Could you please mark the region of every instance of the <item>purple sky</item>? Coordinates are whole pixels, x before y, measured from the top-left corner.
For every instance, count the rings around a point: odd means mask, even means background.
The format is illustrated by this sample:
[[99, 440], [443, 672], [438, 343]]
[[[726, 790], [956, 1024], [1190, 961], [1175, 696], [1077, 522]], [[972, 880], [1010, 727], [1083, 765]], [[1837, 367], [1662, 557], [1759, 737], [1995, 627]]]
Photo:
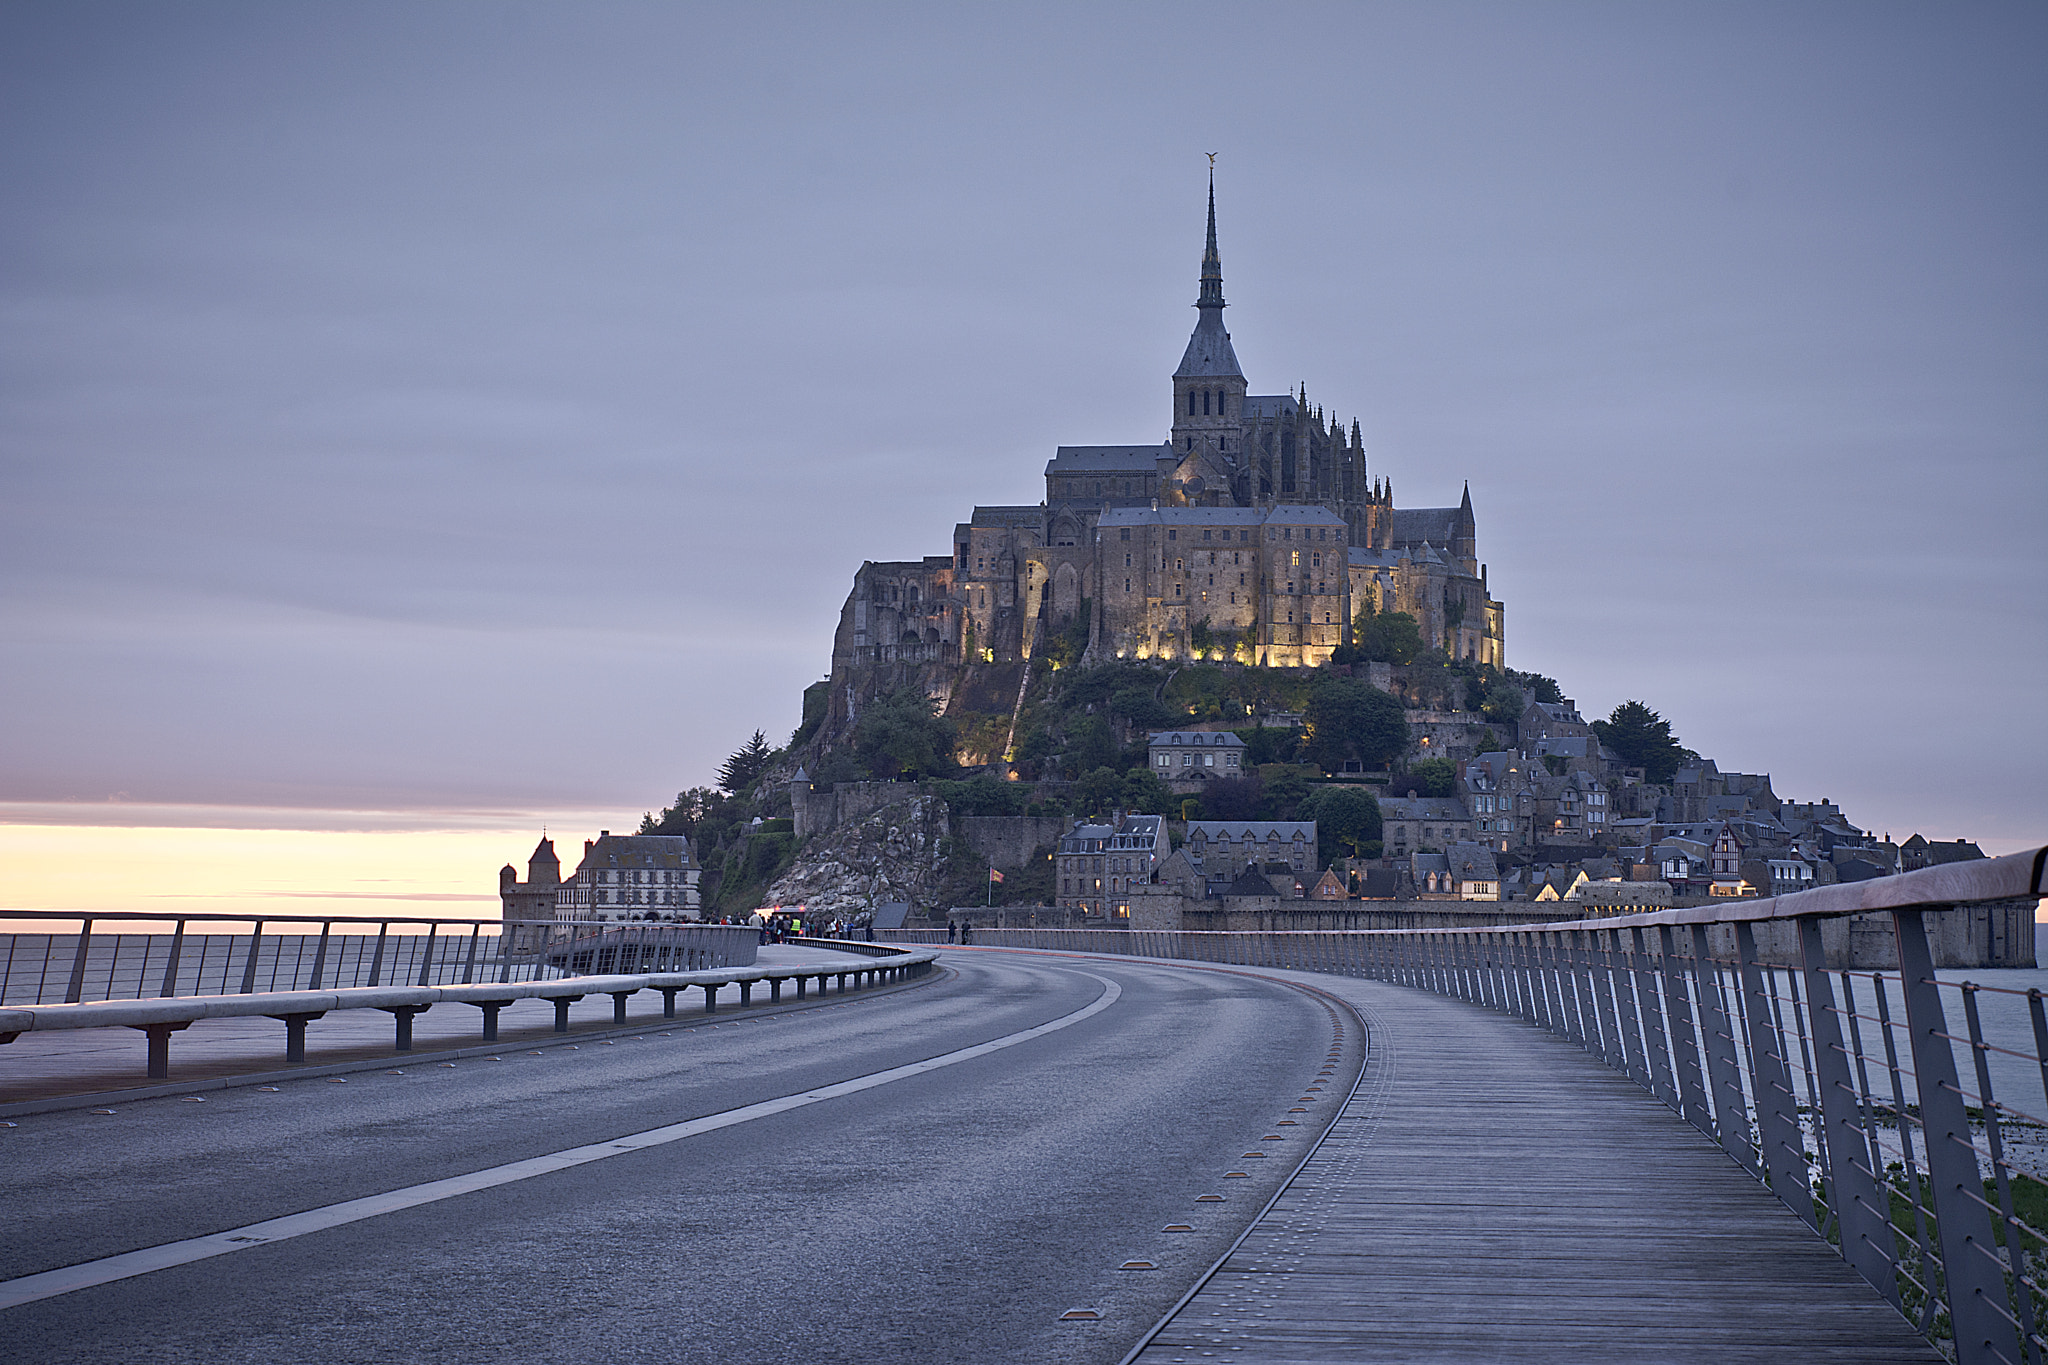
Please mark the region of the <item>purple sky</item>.
[[1161, 440], [1200, 260], [1205, 151], [1215, 150], [1229, 324], [1255, 392], [1293, 387], [1351, 421], [1403, 506], [1452, 503], [1469, 477], [1513, 665], [1556, 675], [1589, 715], [1640, 696], [1724, 767], [1773, 772], [1781, 796], [1836, 798], [1863, 825], [2016, 847], [2043, 839], [2048, 572], [2048, 9], [2032, 4], [827, 7], [464, 4], [16, 4], [0, 13], [0, 801], [634, 812], [698, 783], [756, 726], [787, 735], [859, 561], [939, 553], [973, 502], [1037, 501], [1054, 445]]

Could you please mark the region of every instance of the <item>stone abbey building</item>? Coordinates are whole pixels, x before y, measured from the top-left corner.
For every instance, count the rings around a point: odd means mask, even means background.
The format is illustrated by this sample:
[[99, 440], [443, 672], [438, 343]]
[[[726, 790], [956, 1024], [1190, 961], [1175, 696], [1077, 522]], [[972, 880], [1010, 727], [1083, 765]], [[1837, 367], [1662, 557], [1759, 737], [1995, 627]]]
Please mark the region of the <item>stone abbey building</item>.
[[950, 553], [911, 562], [866, 562], [858, 571], [835, 638], [834, 676], [872, 665], [1027, 660], [1042, 637], [1086, 619], [1087, 659], [1209, 657], [1277, 667], [1318, 666], [1347, 638], [1361, 607], [1412, 613], [1427, 643], [1457, 658], [1503, 663], [1503, 607], [1489, 593], [1469, 491], [1457, 508], [1398, 509], [1388, 480], [1370, 475], [1359, 423], [1346, 427], [1300, 392], [1252, 395], [1226, 330], [1212, 176], [1196, 326], [1172, 379], [1169, 435], [1156, 444], [1061, 446], [1045, 469], [1045, 498], [1038, 506], [980, 506], [955, 532]]

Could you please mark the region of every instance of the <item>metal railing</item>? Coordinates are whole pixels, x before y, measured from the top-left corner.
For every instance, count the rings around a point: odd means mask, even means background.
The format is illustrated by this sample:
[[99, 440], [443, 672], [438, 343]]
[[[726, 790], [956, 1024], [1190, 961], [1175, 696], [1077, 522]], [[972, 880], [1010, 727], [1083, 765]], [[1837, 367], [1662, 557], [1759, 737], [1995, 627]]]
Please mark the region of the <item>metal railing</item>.
[[[524, 981], [606, 973], [700, 970], [752, 964], [760, 938], [752, 927], [645, 922], [579, 921], [503, 922], [497, 919], [266, 916], [132, 913], [97, 915], [7, 910], [6, 919], [75, 926], [74, 932], [0, 934], [0, 1006], [403, 985], [427, 986]], [[163, 924], [163, 930], [94, 930], [107, 924]], [[244, 932], [216, 932], [232, 926], [248, 926]]]
[[[976, 930], [974, 945], [1094, 951], [1344, 974], [1430, 991], [1517, 1016], [1570, 1039], [1657, 1096], [1773, 1191], [1944, 1351], [1961, 1361], [2048, 1364], [2048, 1006], [2038, 971], [1997, 971], [2010, 985], [1937, 974], [1925, 917], [1956, 906], [2023, 906], [2031, 923], [2048, 851], [2042, 850], [1769, 899], [1600, 919], [1463, 929], [1254, 933], [1109, 930]], [[1897, 970], [1847, 970], [1845, 934], [1823, 935], [1831, 921], [1880, 911], [1891, 918]]]

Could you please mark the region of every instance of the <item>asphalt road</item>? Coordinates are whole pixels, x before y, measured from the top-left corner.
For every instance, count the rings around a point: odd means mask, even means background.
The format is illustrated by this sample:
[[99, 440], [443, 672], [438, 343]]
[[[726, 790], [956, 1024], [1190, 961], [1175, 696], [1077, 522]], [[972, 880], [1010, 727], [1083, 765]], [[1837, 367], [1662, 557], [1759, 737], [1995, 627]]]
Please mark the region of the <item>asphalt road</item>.
[[[1116, 1361], [1226, 1249], [1294, 1168], [1358, 1072], [1364, 1043], [1354, 1019], [1317, 995], [1240, 972], [975, 949], [948, 953], [935, 980], [716, 1022], [680, 1021], [633, 1038], [368, 1074], [119, 1105], [115, 1114], [50, 1113], [0, 1131], [0, 1282], [598, 1144], [602, 1158], [0, 1310], [0, 1361], [390, 1362], [395, 1361]], [[787, 1109], [773, 1103], [1063, 1021], [1108, 998], [1106, 1006], [1039, 1037]], [[756, 1104], [771, 1111], [644, 1147], [620, 1139]], [[1321, 1081], [1334, 1040], [1343, 1060]]]

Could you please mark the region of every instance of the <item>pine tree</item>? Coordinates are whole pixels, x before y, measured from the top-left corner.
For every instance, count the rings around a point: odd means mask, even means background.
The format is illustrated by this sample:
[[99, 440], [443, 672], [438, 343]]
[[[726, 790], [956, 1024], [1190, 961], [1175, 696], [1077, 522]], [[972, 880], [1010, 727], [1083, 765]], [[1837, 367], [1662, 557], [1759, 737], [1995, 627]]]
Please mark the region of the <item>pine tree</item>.
[[756, 780], [767, 768], [773, 756], [773, 752], [766, 743], [764, 731], [756, 730], [748, 743], [729, 757], [718, 771], [718, 784], [720, 789], [731, 795], [737, 795]]

